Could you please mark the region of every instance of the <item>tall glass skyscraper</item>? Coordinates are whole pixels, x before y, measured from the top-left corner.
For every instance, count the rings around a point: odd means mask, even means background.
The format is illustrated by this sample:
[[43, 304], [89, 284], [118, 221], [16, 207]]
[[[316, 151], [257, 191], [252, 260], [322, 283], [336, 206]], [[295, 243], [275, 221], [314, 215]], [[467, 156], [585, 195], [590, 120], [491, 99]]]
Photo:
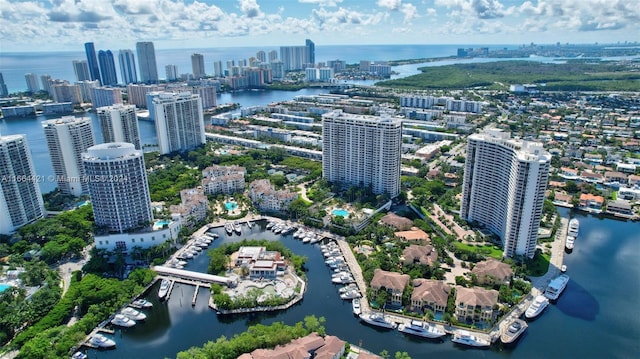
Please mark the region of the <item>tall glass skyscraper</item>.
[[158, 74], [156, 62], [155, 51], [153, 42], [136, 42], [136, 48], [140, 72], [140, 78], [142, 82], [147, 83], [158, 83]]
[[102, 86], [114, 86], [118, 83], [116, 71], [115, 62], [112, 52], [109, 50], [100, 50], [98, 54], [99, 65], [102, 78]]
[[315, 43], [309, 39], [306, 39], [305, 43], [306, 49], [306, 57], [307, 63], [311, 64], [315, 64]]
[[96, 55], [94, 44], [93, 42], [88, 42], [84, 44], [90, 73], [91, 77], [91, 80], [100, 80], [101, 79], [98, 61]]
[[77, 83], [78, 82], [91, 80], [91, 74], [89, 68], [88, 61], [84, 60], [73, 60], [72, 64], [73, 64], [74, 71]]
[[119, 61], [122, 79], [124, 84], [128, 84], [137, 82], [137, 73], [134, 55], [132, 50], [127, 49], [123, 49], [119, 51]]
[[43, 217], [45, 212], [43, 202], [33, 164], [31, 154], [25, 135], [0, 136], [0, 234], [10, 234], [20, 227], [31, 222]]

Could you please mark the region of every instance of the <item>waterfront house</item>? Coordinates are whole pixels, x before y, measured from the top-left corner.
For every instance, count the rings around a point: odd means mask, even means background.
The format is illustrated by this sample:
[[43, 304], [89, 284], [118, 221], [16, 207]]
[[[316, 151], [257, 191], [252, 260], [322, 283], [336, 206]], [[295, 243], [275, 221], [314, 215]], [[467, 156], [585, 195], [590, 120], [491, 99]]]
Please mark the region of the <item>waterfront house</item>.
[[596, 211], [602, 210], [604, 203], [604, 197], [600, 196], [593, 195], [589, 193], [587, 194], [581, 193], [579, 200], [579, 208], [585, 210], [598, 210]]
[[248, 268], [249, 272], [249, 278], [256, 279], [262, 278], [267, 279], [275, 279], [278, 274], [282, 274], [286, 269], [286, 264], [280, 252], [276, 251], [267, 251], [265, 247], [249, 246], [242, 246], [237, 252], [232, 255], [236, 267], [240, 266]]
[[574, 180], [578, 179], [578, 170], [566, 167], [562, 167], [560, 173], [560, 177], [570, 180]]
[[613, 171], [607, 171], [604, 175], [604, 183], [607, 185], [619, 187], [619, 186], [624, 184], [628, 182], [627, 181], [628, 176], [625, 174], [621, 172]]
[[562, 205], [564, 206], [571, 205], [572, 200], [572, 196], [565, 193], [555, 192], [555, 197], [553, 203], [556, 204]]
[[636, 187], [640, 188], [640, 176], [636, 175], [629, 175], [628, 178], [628, 185], [631, 187]]
[[447, 302], [451, 287], [443, 281], [419, 278], [413, 280], [413, 291], [411, 295], [411, 310], [418, 312], [425, 312], [429, 310], [435, 314], [442, 313], [446, 310]]
[[412, 227], [410, 231], [399, 231], [394, 233], [395, 236], [403, 240], [413, 242], [425, 242], [427, 243], [431, 240], [428, 234], [422, 230], [416, 227]]
[[[395, 307], [402, 307], [402, 299], [403, 293], [410, 280], [409, 275], [394, 272], [390, 272], [379, 269], [374, 269], [374, 276], [370, 284], [373, 296], [371, 297], [375, 298], [380, 290], [387, 291], [389, 295], [386, 302]], [[385, 303], [376, 303], [382, 305]]]
[[475, 323], [479, 322], [486, 323], [493, 323], [497, 316], [497, 305], [499, 293], [495, 290], [489, 290], [478, 287], [468, 288], [456, 286], [455, 311], [455, 315], [458, 321], [469, 323]]
[[293, 340], [287, 344], [278, 346], [273, 349], [257, 349], [249, 353], [242, 354], [238, 359], [334, 359], [340, 359], [344, 353], [346, 342], [341, 340], [337, 337], [328, 335], [323, 338], [315, 332], [303, 337]]
[[403, 264], [406, 265], [417, 263], [419, 263], [423, 265], [432, 266], [437, 262], [438, 256], [437, 252], [433, 246], [429, 245], [411, 245], [406, 248], [403, 251], [402, 257], [400, 258]]
[[209, 208], [209, 204], [208, 199], [201, 188], [192, 188], [180, 191], [181, 203], [178, 205], [170, 205], [169, 210], [174, 220], [179, 219], [184, 227], [192, 227], [197, 223], [207, 218], [207, 212]]
[[583, 182], [593, 183], [596, 184], [600, 184], [604, 182], [604, 178], [601, 174], [592, 172], [590, 171], [583, 171], [581, 174], [581, 178]]
[[479, 284], [489, 285], [500, 284], [508, 284], [513, 276], [513, 271], [509, 265], [494, 259], [489, 259], [477, 263], [472, 270], [471, 273], [475, 275]]
[[607, 212], [614, 214], [620, 214], [626, 216], [631, 216], [633, 215], [632, 208], [629, 202], [625, 200], [619, 199], [618, 200], [612, 201], [608, 201], [607, 206]]

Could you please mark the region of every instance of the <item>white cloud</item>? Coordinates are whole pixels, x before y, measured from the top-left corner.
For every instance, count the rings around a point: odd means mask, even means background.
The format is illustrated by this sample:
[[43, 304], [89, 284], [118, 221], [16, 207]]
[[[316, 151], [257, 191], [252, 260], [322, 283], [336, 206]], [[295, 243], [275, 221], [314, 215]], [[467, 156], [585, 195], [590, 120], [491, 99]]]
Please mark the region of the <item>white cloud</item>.
[[408, 3], [404, 4], [403, 3], [400, 10], [403, 14], [404, 16], [404, 22], [409, 22], [414, 19], [419, 17], [418, 12], [418, 11], [415, 5]]
[[301, 3], [314, 4], [321, 6], [334, 7], [338, 5], [340, 2], [341, 4], [343, 0], [297, 0]]
[[260, 16], [261, 14], [260, 8], [256, 1], [257, 0], [239, 0], [241, 10], [246, 17], [252, 18]]
[[390, 10], [399, 10], [402, 3], [402, 0], [378, 0], [377, 3], [378, 6], [386, 8]]

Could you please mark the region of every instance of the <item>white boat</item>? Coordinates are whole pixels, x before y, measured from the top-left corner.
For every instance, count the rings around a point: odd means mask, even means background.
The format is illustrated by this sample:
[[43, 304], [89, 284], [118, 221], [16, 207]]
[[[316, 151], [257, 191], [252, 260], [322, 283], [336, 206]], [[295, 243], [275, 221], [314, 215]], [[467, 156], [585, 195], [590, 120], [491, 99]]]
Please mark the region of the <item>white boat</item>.
[[533, 301], [530, 305], [525, 312], [525, 318], [529, 319], [533, 319], [539, 315], [545, 310], [549, 303], [549, 300], [543, 295], [538, 295]]
[[234, 230], [233, 224], [229, 222], [225, 223], [225, 230], [228, 235], [232, 235]]
[[562, 273], [566, 272], [567, 268], [567, 267], [566, 265], [562, 265], [561, 268], [561, 272], [564, 272]]
[[233, 229], [237, 234], [241, 234], [241, 227], [239, 222], [238, 221], [234, 221], [233, 224]]
[[133, 327], [136, 323], [136, 321], [122, 314], [116, 314], [112, 320], [111, 319], [111, 324], [122, 327]]
[[483, 339], [476, 336], [465, 330], [459, 330], [453, 333], [452, 342], [468, 346], [475, 347], [489, 347], [491, 343], [489, 340]]
[[219, 235], [215, 233], [205, 233], [205, 235], [211, 237], [211, 239], [215, 239], [214, 240], [219, 237]]
[[158, 296], [160, 299], [164, 299], [166, 296], [168, 292], [170, 285], [170, 281], [166, 279], [163, 279], [161, 283], [161, 284], [160, 288], [158, 292]]
[[574, 218], [569, 221], [568, 231], [568, 235], [574, 237], [574, 238], [578, 236], [579, 228], [579, 220], [575, 218]]
[[189, 251], [187, 251], [185, 250], [180, 256], [179, 258], [184, 259], [191, 259], [193, 258], [193, 254]]
[[528, 326], [526, 322], [520, 319], [514, 319], [509, 325], [505, 331], [501, 334], [500, 339], [503, 344], [512, 344], [527, 330]]
[[397, 324], [386, 318], [384, 314], [379, 312], [373, 312], [368, 314], [362, 313], [359, 316], [361, 320], [368, 324], [388, 329], [396, 329]]
[[315, 238], [315, 234], [312, 232], [307, 232], [305, 236], [302, 240], [303, 243], [309, 243]]
[[283, 229], [282, 225], [278, 224], [279, 225], [275, 225], [272, 229], [273, 233], [278, 234], [280, 234], [283, 230]]
[[93, 346], [100, 348], [111, 348], [116, 346], [116, 342], [100, 334], [96, 334], [89, 339], [89, 343]]
[[358, 298], [354, 298], [352, 301], [352, 302], [353, 313], [356, 315], [360, 315], [361, 313], [360, 299]]
[[398, 331], [404, 333], [426, 338], [439, 338], [447, 334], [443, 330], [439, 329], [434, 325], [430, 325], [421, 321], [417, 320], [413, 320], [407, 324], [402, 324], [398, 327]]
[[347, 284], [355, 282], [355, 281], [351, 275], [344, 275], [334, 278], [332, 278], [332, 283], [339, 284]]
[[359, 291], [355, 290], [353, 290], [344, 293], [340, 295], [340, 298], [344, 300], [355, 299], [361, 298], [362, 296]]
[[299, 239], [302, 237], [305, 232], [302, 228], [299, 228], [293, 235], [294, 238]]
[[142, 308], [148, 309], [153, 307], [153, 304], [150, 302], [144, 299], [136, 299], [132, 304], [137, 307]]
[[86, 359], [88, 358], [87, 354], [83, 353], [79, 351], [76, 351], [71, 357], [71, 359]]
[[145, 320], [147, 318], [146, 314], [143, 313], [131, 307], [127, 307], [122, 310], [121, 309], [121, 314], [129, 318], [130, 319], [137, 321]]
[[275, 224], [274, 222], [268, 222], [266, 226], [267, 231], [268, 230], [272, 228]]
[[570, 279], [568, 275], [563, 274], [558, 277], [552, 280], [547, 287], [544, 292], [544, 296], [551, 300], [555, 300], [559, 297], [566, 287]]
[[352, 283], [353, 284], [349, 284], [343, 287], [338, 290], [340, 294], [345, 293], [351, 290], [356, 290], [358, 289], [357, 285]]
[[321, 241], [322, 240], [322, 236], [318, 235], [314, 235], [311, 239], [309, 243], [312, 244], [314, 244]]
[[567, 236], [565, 246], [568, 250], [572, 250], [574, 246], [575, 241], [575, 237], [571, 236]]

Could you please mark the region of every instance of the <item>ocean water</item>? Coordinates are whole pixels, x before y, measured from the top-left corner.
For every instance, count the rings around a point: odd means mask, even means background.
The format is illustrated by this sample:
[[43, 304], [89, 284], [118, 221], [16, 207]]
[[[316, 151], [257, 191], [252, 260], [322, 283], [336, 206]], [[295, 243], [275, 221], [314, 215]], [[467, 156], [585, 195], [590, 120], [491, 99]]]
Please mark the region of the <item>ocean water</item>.
[[[316, 62], [323, 62], [339, 59], [351, 64], [363, 60], [378, 61], [455, 56], [459, 47], [469, 48], [488, 47], [490, 50], [516, 47], [512, 45], [361, 45], [354, 46], [339, 45], [316, 46]], [[72, 60], [86, 60], [83, 44], [79, 44], [78, 51], [68, 52], [40, 52], [0, 53], [0, 71], [10, 92], [23, 91], [27, 89], [24, 74], [29, 73], [34, 73], [38, 75], [49, 74], [55, 79], [61, 79], [75, 82], [75, 77], [72, 65]], [[213, 61], [222, 61], [225, 70], [227, 61], [253, 58], [260, 49], [267, 53], [272, 50], [279, 52], [279, 47], [221, 47], [223, 48], [189, 49], [156, 49], [156, 55], [159, 77], [165, 78], [165, 66], [170, 64], [178, 66], [178, 73], [192, 73], [190, 56], [194, 53], [204, 54], [206, 73], [213, 73]], [[115, 57], [118, 79], [122, 81], [120, 72], [116, 49], [114, 53]], [[96, 44], [96, 51], [100, 50], [100, 44]], [[128, 47], [135, 51], [135, 46]]]

